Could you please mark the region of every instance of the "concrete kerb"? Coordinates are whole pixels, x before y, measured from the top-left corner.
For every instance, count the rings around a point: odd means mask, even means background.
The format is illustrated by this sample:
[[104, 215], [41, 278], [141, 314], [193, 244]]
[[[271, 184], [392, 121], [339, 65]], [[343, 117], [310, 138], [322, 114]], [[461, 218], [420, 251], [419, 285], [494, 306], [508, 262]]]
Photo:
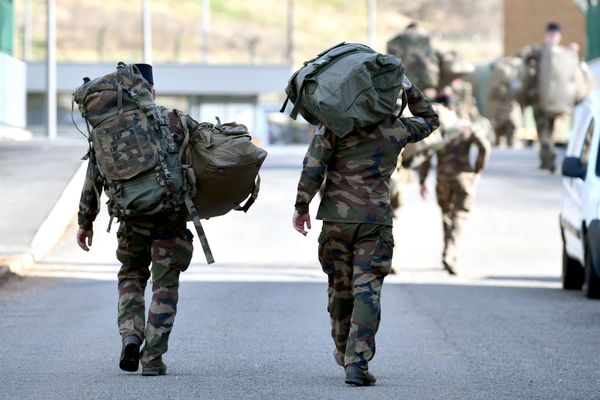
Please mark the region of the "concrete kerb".
[[[42, 223], [35, 234], [29, 247], [29, 253], [0, 257], [0, 266], [6, 266], [12, 273], [18, 273], [30, 268], [58, 243], [77, 212], [80, 192], [85, 178], [87, 167], [87, 162], [82, 162], [77, 170], [66, 186], [58, 200], [46, 218]], [[7, 272], [4, 268], [0, 268], [0, 275]]]

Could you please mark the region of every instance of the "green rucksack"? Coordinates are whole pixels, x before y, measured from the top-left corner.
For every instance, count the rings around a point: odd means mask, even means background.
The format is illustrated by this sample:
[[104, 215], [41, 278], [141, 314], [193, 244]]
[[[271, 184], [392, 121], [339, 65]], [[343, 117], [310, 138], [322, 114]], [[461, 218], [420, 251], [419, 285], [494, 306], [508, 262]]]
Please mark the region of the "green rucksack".
[[416, 32], [406, 32], [398, 35], [390, 40], [387, 44], [387, 52], [401, 59], [409, 72], [408, 76], [413, 84], [421, 89], [438, 89], [440, 85], [441, 73], [441, 62], [440, 57], [436, 51], [431, 46], [429, 36]]
[[394, 56], [380, 54], [365, 45], [343, 42], [322, 52], [314, 59], [304, 62], [304, 66], [294, 73], [290, 79], [286, 88], [287, 97], [280, 111], [284, 112], [290, 99], [294, 105], [289, 117], [295, 120], [299, 112], [306, 121], [314, 125], [322, 123], [338, 136], [343, 136], [356, 129], [376, 124], [394, 113], [403, 78], [404, 67], [401, 61]]
[[191, 167], [182, 165], [180, 151], [177, 147], [164, 116], [155, 104], [150, 84], [144, 79], [135, 65], [127, 65], [120, 62], [115, 72], [93, 80], [84, 78], [84, 84], [74, 92], [73, 98], [88, 126], [89, 134], [90, 153], [95, 159], [104, 182], [105, 191], [109, 199], [108, 208], [111, 219], [126, 220], [141, 216], [150, 216], [165, 211], [186, 207], [195, 225], [209, 265], [214, 260], [191, 198], [193, 187]]
[[[196, 193], [193, 199], [200, 218], [209, 218], [223, 215], [232, 210], [247, 212], [256, 199], [260, 188], [260, 180], [259, 171], [267, 155], [267, 151], [251, 143], [251, 137], [245, 125], [238, 124], [234, 122], [221, 124], [217, 117], [217, 124], [201, 123], [193, 132], [189, 132], [189, 143], [184, 149], [183, 157], [184, 163], [192, 166], [195, 175]], [[182, 126], [188, 137], [188, 130], [185, 119], [181, 118]]]

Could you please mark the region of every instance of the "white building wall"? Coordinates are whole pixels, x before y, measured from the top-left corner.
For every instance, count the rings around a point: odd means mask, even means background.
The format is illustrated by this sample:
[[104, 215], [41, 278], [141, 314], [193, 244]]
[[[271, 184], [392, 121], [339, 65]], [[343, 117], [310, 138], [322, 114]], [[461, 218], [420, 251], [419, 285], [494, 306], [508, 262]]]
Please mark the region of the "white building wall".
[[26, 125], [26, 65], [25, 63], [3, 53], [0, 53], [0, 125], [2, 125], [14, 128], [24, 129]]

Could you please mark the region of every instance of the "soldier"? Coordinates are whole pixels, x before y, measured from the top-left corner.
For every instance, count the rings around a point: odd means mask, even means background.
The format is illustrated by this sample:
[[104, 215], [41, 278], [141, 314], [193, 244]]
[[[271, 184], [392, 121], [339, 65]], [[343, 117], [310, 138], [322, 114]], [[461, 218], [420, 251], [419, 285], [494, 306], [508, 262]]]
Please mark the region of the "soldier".
[[540, 143], [540, 168], [548, 170], [553, 174], [556, 168], [555, 159], [556, 158], [554, 141], [558, 128], [562, 125], [559, 120], [567, 118], [571, 112], [576, 99], [577, 84], [576, 79], [579, 63], [575, 52], [560, 45], [562, 37], [560, 25], [554, 22], [549, 22], [546, 27], [544, 45], [529, 47], [520, 52], [528, 68], [528, 76], [526, 84], [526, 101], [533, 106], [536, 126]]
[[[122, 265], [118, 273], [118, 326], [122, 344], [119, 366], [123, 371], [137, 371], [139, 362], [142, 362], [142, 375], [149, 376], [164, 375], [167, 368], [161, 357], [167, 350], [168, 340], [177, 310], [179, 275], [189, 267], [193, 252], [192, 233], [186, 229], [186, 221], [187, 213], [184, 206], [178, 210], [164, 211], [154, 215], [122, 220], [117, 233], [118, 245], [116, 256]], [[78, 215], [79, 230], [76, 235], [78, 245], [86, 252], [92, 244], [93, 232], [93, 222], [98, 214], [104, 179], [100, 173], [95, 157], [94, 152], [90, 149], [87, 172], [81, 196]], [[184, 132], [180, 118], [184, 118], [191, 132], [199, 125], [189, 116], [161, 107], [161, 112], [167, 120], [176, 145], [181, 146], [184, 139]], [[144, 294], [147, 282], [152, 275], [152, 299], [146, 324]], [[144, 64], [136, 64], [143, 77], [153, 86], [153, 79], [151, 66]], [[141, 342], [146, 343], [140, 353]]]
[[[437, 181], [436, 190], [437, 200], [442, 212], [444, 239], [444, 246], [442, 258], [443, 268], [451, 275], [456, 275], [455, 268], [458, 256], [457, 247], [463, 225], [471, 208], [480, 174], [488, 161], [490, 149], [490, 143], [483, 133], [479, 130], [468, 120], [459, 118], [455, 110], [455, 100], [450, 93], [444, 93], [435, 100], [442, 106], [435, 107], [440, 116], [440, 128], [444, 143], [437, 152]], [[425, 199], [428, 193], [425, 183], [431, 164], [431, 157], [419, 167], [420, 194]], [[474, 168], [470, 164], [469, 157], [472, 144], [478, 148], [478, 154]]]
[[316, 217], [323, 220], [323, 228], [319, 238], [319, 260], [323, 270], [328, 276], [328, 310], [330, 314], [335, 348], [334, 356], [337, 363], [345, 369], [347, 383], [361, 386], [375, 384], [375, 378], [368, 370], [368, 364], [375, 354], [375, 336], [380, 322], [380, 295], [384, 277], [390, 273], [393, 248], [392, 221], [389, 192], [390, 177], [396, 166], [398, 155], [406, 143], [423, 139], [439, 125], [438, 118], [431, 105], [418, 88], [405, 78], [402, 84], [408, 95], [408, 106], [414, 117], [408, 118], [389, 117], [379, 124], [356, 130], [341, 138], [336, 136], [324, 126], [320, 126], [307, 151], [299, 183], [293, 218], [293, 227], [304, 236], [311, 225], [309, 204], [321, 186], [326, 173], [324, 194]]

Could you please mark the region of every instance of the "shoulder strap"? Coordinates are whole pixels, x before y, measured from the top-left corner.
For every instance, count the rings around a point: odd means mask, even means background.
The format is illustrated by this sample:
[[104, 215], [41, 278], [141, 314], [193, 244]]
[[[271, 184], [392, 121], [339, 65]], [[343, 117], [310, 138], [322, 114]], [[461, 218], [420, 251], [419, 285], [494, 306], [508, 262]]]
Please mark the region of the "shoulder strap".
[[189, 214], [193, 222], [195, 227], [208, 264], [213, 264], [215, 261], [204, 231], [202, 226], [195, 206], [188, 192], [184, 197], [186, 206]]

